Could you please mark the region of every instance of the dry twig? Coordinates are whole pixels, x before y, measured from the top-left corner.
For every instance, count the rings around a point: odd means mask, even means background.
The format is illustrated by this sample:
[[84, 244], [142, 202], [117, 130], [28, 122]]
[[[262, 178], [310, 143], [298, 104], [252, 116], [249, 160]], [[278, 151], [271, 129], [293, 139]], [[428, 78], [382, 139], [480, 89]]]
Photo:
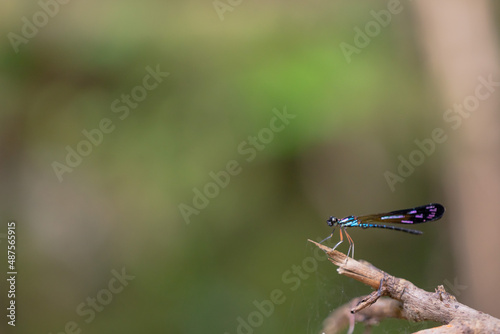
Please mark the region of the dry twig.
[[[325, 322], [323, 332], [327, 334], [337, 333], [351, 322], [362, 321], [369, 325], [376, 323], [385, 318], [390, 317], [401, 318], [416, 322], [423, 321], [435, 321], [444, 325], [421, 331], [417, 333], [500, 333], [500, 320], [482, 312], [473, 309], [458, 302], [454, 296], [446, 292], [443, 286], [439, 286], [434, 293], [424, 291], [405, 279], [395, 277], [386, 273], [366, 262], [361, 262], [348, 257], [344, 254], [316, 242], [309, 240], [324, 251], [328, 256], [330, 261], [338, 266], [338, 273], [355, 279], [375, 289], [369, 296], [357, 298], [333, 312]], [[384, 299], [377, 302], [381, 296], [388, 296], [395, 301]], [[349, 316], [346, 311], [348, 308], [354, 316]], [[378, 304], [368, 307], [376, 302]]]

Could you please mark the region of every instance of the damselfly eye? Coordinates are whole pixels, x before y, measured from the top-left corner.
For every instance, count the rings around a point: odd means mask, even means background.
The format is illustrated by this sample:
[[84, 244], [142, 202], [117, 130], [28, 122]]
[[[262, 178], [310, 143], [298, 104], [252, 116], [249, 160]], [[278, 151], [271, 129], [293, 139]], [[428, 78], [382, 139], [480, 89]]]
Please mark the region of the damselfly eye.
[[331, 216], [328, 220], [327, 218], [327, 223], [330, 227], [334, 226], [334, 224], [338, 222], [338, 219], [335, 217]]

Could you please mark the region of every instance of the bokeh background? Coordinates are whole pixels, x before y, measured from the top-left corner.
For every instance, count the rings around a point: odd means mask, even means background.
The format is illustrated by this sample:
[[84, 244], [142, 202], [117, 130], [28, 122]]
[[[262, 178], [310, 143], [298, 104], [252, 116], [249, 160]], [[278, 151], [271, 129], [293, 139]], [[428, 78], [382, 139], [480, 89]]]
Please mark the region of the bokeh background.
[[[351, 230], [356, 246], [355, 256], [431, 291], [441, 284], [462, 303], [500, 317], [496, 301], [499, 291], [500, 140], [498, 44], [498, 5], [489, 1], [355, 1], [166, 1], [70, 1], [42, 0], [38, 2], [3, 1], [0, 7], [0, 102], [0, 247], [5, 255], [7, 222], [17, 221], [17, 323], [13, 329], [2, 314], [1, 331], [25, 333], [112, 333], [317, 333], [331, 310], [371, 290], [337, 274], [335, 268], [321, 257], [306, 239], [320, 240], [330, 233], [325, 218], [390, 211], [437, 201], [448, 207], [443, 220], [420, 226], [423, 237], [386, 230]], [[389, 320], [374, 328], [374, 333], [412, 332], [436, 324]], [[106, 118], [112, 129], [86, 151], [84, 131], [98, 129]], [[86, 152], [68, 171], [57, 173], [54, 166], [67, 165], [68, 148]], [[154, 89], [144, 91], [144, 78], [154, 70], [165, 72]], [[7, 311], [6, 264], [1, 272], [0, 308]], [[419, 162], [401, 177], [402, 160]], [[429, 144], [435, 129], [447, 139]], [[123, 99], [134, 94], [141, 97], [127, 106]], [[282, 124], [275, 116], [286, 112], [290, 117]], [[213, 173], [220, 175], [222, 187], [214, 186]], [[120, 290], [117, 273], [127, 273]], [[428, 143], [425, 155], [416, 142]], [[228, 165], [239, 167], [227, 178]], [[392, 186], [387, 174], [400, 177]], [[473, 99], [479, 89], [487, 98]], [[204, 202], [196, 192], [211, 194]], [[492, 82], [487, 89], [479, 78]], [[271, 297], [280, 301], [269, 306]]]

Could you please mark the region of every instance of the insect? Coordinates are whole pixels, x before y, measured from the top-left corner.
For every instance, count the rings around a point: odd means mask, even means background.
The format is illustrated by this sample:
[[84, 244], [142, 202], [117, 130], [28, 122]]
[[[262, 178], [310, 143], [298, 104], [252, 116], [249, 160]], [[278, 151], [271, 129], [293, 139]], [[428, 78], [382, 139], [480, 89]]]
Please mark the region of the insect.
[[352, 248], [352, 257], [354, 257], [354, 244], [353, 240], [346, 230], [347, 227], [376, 228], [391, 229], [417, 235], [423, 234], [422, 231], [410, 229], [389, 225], [385, 225], [385, 223], [412, 224], [416, 224], [439, 220], [443, 215], [446, 209], [440, 204], [434, 202], [429, 204], [408, 209], [398, 210], [386, 213], [365, 215], [357, 217], [355, 216], [350, 216], [340, 219], [332, 216], [327, 220], [327, 224], [333, 228], [332, 233], [326, 238], [319, 243], [322, 243], [331, 238], [337, 226], [340, 228], [340, 241], [332, 248], [335, 249], [343, 242], [343, 236], [342, 231], [344, 232], [349, 243], [348, 256]]

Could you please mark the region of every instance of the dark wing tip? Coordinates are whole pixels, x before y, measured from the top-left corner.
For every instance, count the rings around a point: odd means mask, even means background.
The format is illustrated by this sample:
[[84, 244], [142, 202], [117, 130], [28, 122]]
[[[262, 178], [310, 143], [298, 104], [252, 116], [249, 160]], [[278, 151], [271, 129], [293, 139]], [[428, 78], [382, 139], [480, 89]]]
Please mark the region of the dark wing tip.
[[444, 215], [445, 211], [446, 211], [444, 206], [438, 203], [431, 203], [427, 205], [426, 204], [426, 209], [434, 213], [433, 214], [432, 220], [437, 220], [441, 218]]

